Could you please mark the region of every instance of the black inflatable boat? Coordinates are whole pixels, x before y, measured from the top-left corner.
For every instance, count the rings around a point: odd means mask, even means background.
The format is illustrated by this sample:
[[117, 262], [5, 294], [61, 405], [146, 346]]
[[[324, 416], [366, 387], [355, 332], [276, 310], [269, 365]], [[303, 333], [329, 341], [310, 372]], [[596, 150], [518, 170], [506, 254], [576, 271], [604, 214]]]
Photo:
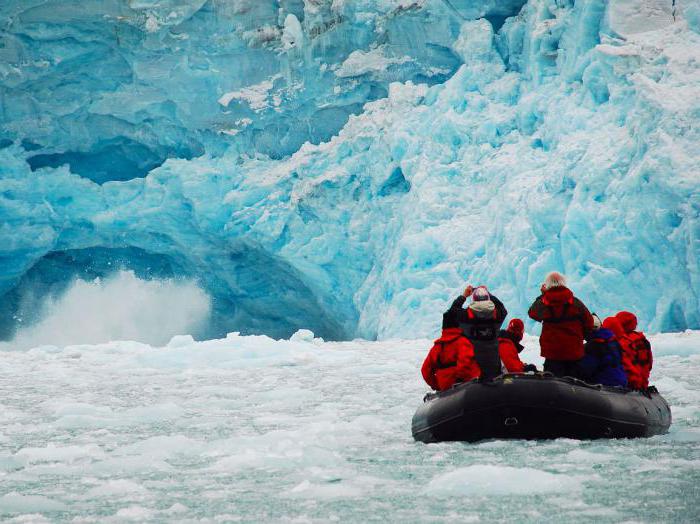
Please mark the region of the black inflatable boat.
[[459, 384], [448, 390], [428, 395], [413, 417], [412, 432], [415, 439], [424, 442], [455, 441], [477, 441], [485, 439], [551, 439], [563, 437], [581, 439], [649, 437], [653, 435], [666, 433], [671, 423], [671, 413], [667, 402], [653, 387], [647, 392], [641, 392], [590, 384], [569, 377], [557, 378], [548, 373], [502, 375], [490, 382], [475, 381]]

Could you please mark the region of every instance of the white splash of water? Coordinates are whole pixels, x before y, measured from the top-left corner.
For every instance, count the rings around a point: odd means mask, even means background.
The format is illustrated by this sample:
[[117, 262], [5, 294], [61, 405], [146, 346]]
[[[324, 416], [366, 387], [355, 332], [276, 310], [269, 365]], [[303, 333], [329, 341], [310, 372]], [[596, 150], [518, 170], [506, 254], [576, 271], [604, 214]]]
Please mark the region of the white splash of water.
[[105, 279], [96, 279], [92, 281], [77, 280], [59, 297], [48, 297], [42, 306], [41, 321], [20, 329], [12, 342], [2, 344], [3, 349], [25, 349], [42, 345], [63, 346], [73, 344], [92, 344], [116, 340], [132, 340], [157, 345], [164, 344], [174, 335], [195, 333], [204, 326], [209, 317], [211, 306], [210, 297], [193, 281], [167, 280], [141, 280], [131, 271], [120, 271]]

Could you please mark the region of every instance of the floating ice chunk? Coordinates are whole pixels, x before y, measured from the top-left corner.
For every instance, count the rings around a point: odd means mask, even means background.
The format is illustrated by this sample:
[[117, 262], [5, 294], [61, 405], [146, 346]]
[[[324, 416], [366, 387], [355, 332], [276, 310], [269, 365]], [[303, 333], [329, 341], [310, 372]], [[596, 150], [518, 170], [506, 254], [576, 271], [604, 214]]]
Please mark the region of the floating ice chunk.
[[167, 346], [173, 348], [183, 347], [188, 346], [194, 344], [194, 338], [190, 335], [177, 335], [168, 342]]
[[314, 334], [312, 331], [305, 329], [301, 329], [296, 332], [290, 337], [290, 341], [297, 342], [313, 342], [314, 338]]
[[669, 355], [675, 355], [684, 356], [698, 354], [697, 339], [698, 341], [698, 331], [687, 330], [679, 333], [662, 333], [654, 335], [651, 339], [652, 349], [654, 356]]
[[121, 509], [116, 512], [115, 517], [122, 519], [137, 521], [141, 522], [147, 520], [151, 519], [155, 516], [155, 511], [141, 506], [136, 505]]
[[147, 456], [151, 458], [161, 459], [165, 459], [175, 455], [196, 455], [203, 452], [205, 448], [200, 442], [181, 435], [164, 436], [152, 437], [127, 446], [123, 446], [113, 453], [118, 456], [126, 456], [130, 455], [139, 456]]
[[87, 493], [88, 496], [93, 497], [122, 497], [126, 495], [143, 495], [148, 493], [148, 490], [138, 483], [127, 479], [111, 479], [113, 480], [108, 480], [101, 485], [91, 489]]
[[183, 409], [173, 403], [168, 402], [147, 406], [141, 406], [121, 411], [114, 411], [108, 407], [84, 405], [80, 404], [63, 406], [55, 411], [59, 418], [54, 422], [57, 426], [67, 428], [96, 428], [130, 426], [144, 424], [152, 424], [164, 422], [178, 418], [182, 415]]
[[321, 484], [304, 480], [293, 488], [287, 494], [289, 497], [322, 500], [344, 498], [356, 498], [363, 495], [363, 491], [357, 486], [341, 482]]
[[474, 465], [437, 476], [431, 480], [427, 487], [428, 493], [432, 495], [462, 496], [487, 495], [523, 495], [573, 491], [582, 489], [582, 483], [580, 479], [562, 474], [555, 474], [531, 468], [516, 468], [504, 466], [486, 465]]
[[692, 443], [700, 443], [700, 429], [697, 428], [681, 430], [676, 430], [672, 428], [670, 433], [668, 437], [673, 441], [677, 442]]
[[15, 456], [29, 464], [33, 464], [45, 462], [55, 462], [70, 463], [86, 459], [99, 460], [106, 456], [105, 452], [99, 447], [95, 445], [77, 446], [78, 445], [66, 446], [57, 446], [50, 442], [46, 447], [41, 448], [33, 447], [24, 448], [18, 451]]
[[36, 495], [25, 495], [15, 492], [11, 492], [0, 497], [0, 515], [23, 513], [48, 512], [66, 511], [69, 507], [63, 503], [44, 496]]
[[186, 512], [190, 509], [188, 507], [180, 503], [176, 503], [166, 510], [164, 510], [168, 513], [173, 514], [177, 514]]

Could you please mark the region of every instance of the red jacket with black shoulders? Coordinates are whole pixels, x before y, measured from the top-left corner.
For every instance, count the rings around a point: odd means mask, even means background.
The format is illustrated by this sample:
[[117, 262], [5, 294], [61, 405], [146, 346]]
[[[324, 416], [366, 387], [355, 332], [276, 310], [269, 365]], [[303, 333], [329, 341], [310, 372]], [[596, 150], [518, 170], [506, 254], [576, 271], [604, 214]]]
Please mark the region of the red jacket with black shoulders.
[[548, 289], [534, 301], [528, 312], [529, 317], [543, 324], [540, 337], [541, 355], [547, 359], [566, 361], [573, 361], [581, 359], [584, 355], [584, 337], [593, 330], [593, 317], [584, 304], [566, 287], [561, 286]]

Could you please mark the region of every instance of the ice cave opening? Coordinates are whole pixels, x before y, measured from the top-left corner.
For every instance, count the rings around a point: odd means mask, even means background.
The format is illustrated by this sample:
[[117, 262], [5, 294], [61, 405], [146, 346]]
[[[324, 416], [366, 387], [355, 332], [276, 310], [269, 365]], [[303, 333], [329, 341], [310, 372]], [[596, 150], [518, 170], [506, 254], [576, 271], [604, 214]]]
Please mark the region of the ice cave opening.
[[[73, 289], [76, 283], [108, 282], [118, 274], [128, 272], [141, 282], [189, 283], [197, 287], [212, 301], [204, 321], [198, 322], [192, 335], [198, 338], [215, 338], [237, 331], [243, 334], [262, 334], [277, 338], [287, 338], [300, 329], [308, 329], [327, 340], [351, 339], [357, 323], [343, 323], [338, 315], [318, 299], [303, 277], [287, 263], [261, 249], [242, 243], [229, 251], [223, 267], [213, 267], [206, 275], [197, 269], [197, 261], [173, 250], [167, 254], [154, 252], [132, 246], [113, 248], [101, 246], [50, 252], [37, 261], [0, 300], [0, 340], [10, 340], [22, 330], [45, 321], [48, 315], [56, 315], [55, 311], [47, 312], [47, 303], [54, 309], [62, 307], [62, 301]], [[130, 294], [123, 286], [118, 295], [106, 297], [96, 306], [87, 299], [81, 307], [86, 313], [78, 322], [91, 322], [96, 316], [108, 318], [114, 314], [109, 308], [144, 308], [151, 302], [153, 308], [179, 308], [191, 306], [187, 304], [165, 304], [151, 298], [153, 287], [142, 286]], [[176, 301], [190, 301], [187, 293], [173, 296]], [[72, 297], [71, 307], [82, 298]], [[102, 307], [103, 311], [90, 311], [91, 307]], [[128, 316], [123, 322], [133, 322]], [[342, 318], [349, 318], [346, 312]]]

